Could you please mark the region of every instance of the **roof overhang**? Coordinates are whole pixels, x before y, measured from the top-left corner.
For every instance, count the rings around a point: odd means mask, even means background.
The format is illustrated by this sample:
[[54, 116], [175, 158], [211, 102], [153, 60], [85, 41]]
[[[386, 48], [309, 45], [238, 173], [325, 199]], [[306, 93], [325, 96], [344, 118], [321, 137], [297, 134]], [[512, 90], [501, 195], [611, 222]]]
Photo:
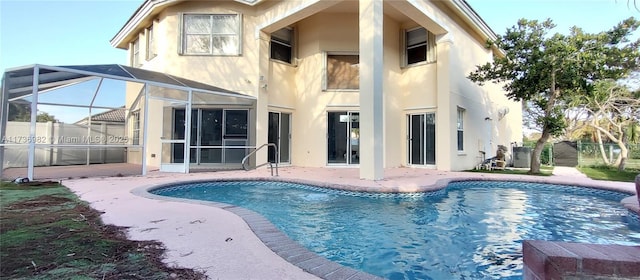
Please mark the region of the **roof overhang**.
[[287, 12], [282, 12], [277, 9], [274, 9], [267, 11], [262, 15], [260, 20], [261, 24], [258, 25], [255, 30], [255, 38], [259, 38], [260, 32], [271, 33], [322, 11], [341, 2], [339, 1], [315, 0], [309, 1], [300, 1], [300, 4], [291, 8]]
[[[133, 14], [118, 32], [110, 41], [111, 45], [117, 48], [124, 49], [128, 49], [128, 44], [138, 32], [138, 30], [144, 26], [150, 25], [151, 23], [158, 14], [167, 7], [186, 1], [187, 0], [146, 0]], [[251, 6], [257, 5], [266, 0], [233, 0], [236, 2]]]
[[[150, 24], [156, 15], [160, 13], [166, 7], [180, 3], [186, 0], [146, 0], [134, 13], [127, 22], [110, 41], [111, 45], [117, 48], [124, 49], [128, 49], [129, 42], [136, 36], [141, 28]], [[300, 4], [284, 14], [271, 14], [276, 11], [267, 11], [263, 16], [262, 23], [256, 29], [255, 34], [257, 38], [261, 30], [267, 33], [272, 32], [323, 10], [340, 2], [341, 1], [314, 0], [310, 1], [300, 1]], [[465, 0], [450, 0], [443, 2], [459, 15], [480, 36], [489, 40], [496, 40], [496, 34]], [[397, 9], [404, 12], [416, 22], [428, 28], [437, 34], [449, 33], [446, 27], [443, 23], [438, 22], [434, 16], [429, 14], [412, 0], [404, 1], [388, 1]], [[254, 6], [266, 0], [233, 0], [236, 2], [242, 3], [250, 6]], [[494, 47], [494, 52], [503, 56], [503, 51]]]
[[[449, 1], [445, 1], [454, 11], [461, 15], [462, 19], [466, 21], [473, 29], [477, 33], [483, 38], [487, 40], [493, 41], [497, 40], [497, 35], [489, 26], [469, 4], [464, 0], [453, 0]], [[504, 56], [504, 51], [492, 45], [492, 49], [495, 54], [502, 56]]]
[[110, 41], [111, 45], [117, 48], [124, 49], [128, 49], [128, 44], [142, 26], [145, 26], [153, 20], [153, 17], [160, 13], [164, 8], [185, 1], [183, 0], [146, 0], [133, 14], [118, 32]]

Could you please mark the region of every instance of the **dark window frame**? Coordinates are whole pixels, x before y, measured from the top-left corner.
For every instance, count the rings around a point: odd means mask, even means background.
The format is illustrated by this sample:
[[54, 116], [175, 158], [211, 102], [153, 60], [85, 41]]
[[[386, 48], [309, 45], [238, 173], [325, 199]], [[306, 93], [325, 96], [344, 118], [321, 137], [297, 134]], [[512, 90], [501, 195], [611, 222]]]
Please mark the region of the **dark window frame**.
[[[294, 64], [295, 54], [295, 37], [294, 28], [286, 27], [272, 33], [270, 40], [270, 59], [278, 61], [289, 64]], [[278, 34], [288, 32], [288, 41], [286, 36], [280, 36], [286, 34]], [[282, 51], [286, 52], [283, 55]]]

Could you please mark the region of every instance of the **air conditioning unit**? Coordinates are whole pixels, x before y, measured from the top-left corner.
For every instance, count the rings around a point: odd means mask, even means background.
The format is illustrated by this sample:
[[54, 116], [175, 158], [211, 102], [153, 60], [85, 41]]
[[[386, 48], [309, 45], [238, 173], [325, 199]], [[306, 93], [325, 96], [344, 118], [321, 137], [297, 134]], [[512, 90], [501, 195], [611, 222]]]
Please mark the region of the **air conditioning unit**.
[[516, 168], [530, 168], [531, 158], [531, 148], [527, 147], [513, 147], [513, 166]]

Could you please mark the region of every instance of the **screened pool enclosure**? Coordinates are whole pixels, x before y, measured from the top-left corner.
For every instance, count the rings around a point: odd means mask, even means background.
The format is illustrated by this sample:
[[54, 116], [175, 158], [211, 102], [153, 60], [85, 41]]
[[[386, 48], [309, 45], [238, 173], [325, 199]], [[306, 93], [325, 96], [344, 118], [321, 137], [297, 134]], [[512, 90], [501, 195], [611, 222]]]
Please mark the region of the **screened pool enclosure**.
[[237, 167], [242, 159], [255, 144], [255, 97], [167, 74], [118, 65], [48, 66], [43, 64], [8, 69], [4, 74], [2, 84], [2, 110], [0, 116], [0, 170], [2, 177], [10, 179], [17, 176], [32, 179], [51, 178], [44, 170], [70, 170], [84, 167], [84, 174], [92, 175], [91, 170], [97, 171], [106, 166], [114, 166], [121, 169], [118, 173], [105, 175], [146, 174], [150, 171], [187, 172], [197, 168], [210, 169]]

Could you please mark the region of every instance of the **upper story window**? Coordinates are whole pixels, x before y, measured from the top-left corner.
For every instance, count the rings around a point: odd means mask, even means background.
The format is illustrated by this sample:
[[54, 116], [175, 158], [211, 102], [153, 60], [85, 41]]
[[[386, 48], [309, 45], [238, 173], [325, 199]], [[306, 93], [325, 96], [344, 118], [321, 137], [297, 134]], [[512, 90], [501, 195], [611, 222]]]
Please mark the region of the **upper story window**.
[[465, 109], [458, 107], [457, 110], [457, 150], [460, 151], [464, 151], [464, 122], [463, 124], [464, 119]]
[[132, 54], [131, 63], [132, 67], [137, 67], [141, 66], [140, 53], [140, 41], [138, 37], [132, 44]]
[[435, 35], [421, 27], [405, 31], [405, 56], [406, 58], [405, 65], [410, 65], [422, 62], [436, 62], [436, 50]]
[[359, 54], [335, 54], [327, 53], [326, 58], [325, 85], [325, 90], [359, 90]]
[[241, 17], [237, 14], [214, 14], [210, 15], [196, 14], [185, 14], [183, 18], [182, 41], [182, 53], [186, 54], [205, 55], [237, 55], [241, 54], [241, 42], [240, 38], [241, 22]]
[[154, 29], [153, 23], [147, 30], [147, 37], [146, 35], [147, 42], [147, 46], [146, 59], [149, 60], [157, 56], [156, 44], [155, 39]]
[[271, 59], [277, 60], [291, 64], [293, 60], [293, 29], [289, 28], [283, 28], [272, 33], [270, 43], [270, 55]]

